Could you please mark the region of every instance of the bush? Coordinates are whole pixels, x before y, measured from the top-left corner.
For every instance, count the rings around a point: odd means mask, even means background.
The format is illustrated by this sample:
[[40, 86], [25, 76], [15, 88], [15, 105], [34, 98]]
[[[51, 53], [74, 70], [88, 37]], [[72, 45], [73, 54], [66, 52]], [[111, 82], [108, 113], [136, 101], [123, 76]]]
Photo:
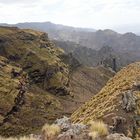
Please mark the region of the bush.
[[104, 122], [100, 121], [98, 121], [96, 122], [92, 121], [89, 123], [90, 127], [90, 131], [89, 136], [93, 138], [94, 139], [99, 136], [100, 137], [108, 135], [108, 131], [106, 123], [105, 125]]
[[52, 140], [59, 134], [61, 130], [59, 126], [54, 124], [51, 125], [45, 124], [42, 129], [42, 134], [43, 140]]

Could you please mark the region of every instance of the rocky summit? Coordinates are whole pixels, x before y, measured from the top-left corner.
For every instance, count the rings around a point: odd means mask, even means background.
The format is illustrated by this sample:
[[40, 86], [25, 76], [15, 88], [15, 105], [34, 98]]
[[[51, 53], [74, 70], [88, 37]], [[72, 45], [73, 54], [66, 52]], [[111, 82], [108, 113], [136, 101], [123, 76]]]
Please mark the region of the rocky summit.
[[49, 39], [47, 33], [26, 29], [19, 29], [15, 27], [0, 27], [0, 100], [0, 135], [5, 136], [13, 136], [29, 134], [33, 133], [37, 133], [41, 129], [42, 125], [46, 123], [50, 123], [64, 115], [69, 116], [79, 107], [86, 101], [99, 92], [99, 91], [106, 83], [115, 73], [112, 71], [102, 66], [99, 66], [95, 68], [86, 67], [81, 65], [73, 56], [69, 54], [65, 54], [63, 50], [55, 46]]

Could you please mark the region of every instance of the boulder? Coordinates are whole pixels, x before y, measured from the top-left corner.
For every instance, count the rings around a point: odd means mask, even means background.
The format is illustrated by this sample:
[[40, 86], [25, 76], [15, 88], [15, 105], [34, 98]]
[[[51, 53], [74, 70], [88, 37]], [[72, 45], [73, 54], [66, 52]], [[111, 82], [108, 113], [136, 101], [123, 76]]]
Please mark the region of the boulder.
[[133, 91], [131, 90], [129, 90], [125, 92], [122, 94], [122, 104], [123, 108], [126, 112], [130, 112], [134, 110], [135, 110], [136, 106], [136, 102], [137, 98]]
[[61, 128], [62, 132], [58, 137], [58, 140], [72, 140], [70, 139], [77, 140], [84, 140], [85, 137], [86, 139], [87, 140], [88, 140], [88, 136], [86, 132], [85, 132], [87, 128], [87, 126], [82, 124], [77, 124], [79, 123], [75, 124], [71, 123], [71, 120], [68, 118], [64, 116], [62, 119], [57, 119], [55, 123]]

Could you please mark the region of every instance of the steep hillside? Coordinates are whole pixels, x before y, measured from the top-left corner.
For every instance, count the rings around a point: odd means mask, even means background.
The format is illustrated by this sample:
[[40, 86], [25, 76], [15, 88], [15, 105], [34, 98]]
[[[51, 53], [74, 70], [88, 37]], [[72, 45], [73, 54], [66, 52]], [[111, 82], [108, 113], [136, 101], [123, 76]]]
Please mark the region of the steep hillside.
[[[15, 135], [20, 135], [29, 134], [33, 132], [37, 132], [42, 126], [46, 122], [50, 123], [56, 119], [65, 115], [69, 115], [75, 110], [84, 102], [99, 91], [114, 73], [107, 69], [103, 68], [98, 68], [92, 69], [86, 68], [81, 66], [77, 60], [71, 55], [66, 55], [62, 49], [56, 47], [49, 39], [47, 34], [45, 33], [32, 30], [22, 30], [17, 28], [11, 27], [0, 27], [0, 95], [1, 99], [0, 106], [0, 135], [8, 136]], [[83, 99], [78, 96], [86, 93], [81, 90], [74, 90], [80, 86], [80, 85], [84, 86], [80, 89], [85, 89], [88, 94]], [[90, 78], [93, 73], [96, 81], [94, 81]], [[75, 85], [75, 75], [79, 83], [79, 84]], [[89, 85], [85, 84], [83, 80], [88, 81]], [[99, 82], [96, 78], [100, 77], [101, 79]], [[97, 85], [95, 88], [95, 84]]]
[[[54, 47], [53, 43], [49, 41], [47, 34], [30, 30], [20, 30], [16, 28], [0, 28], [0, 38], [1, 42], [0, 47], [0, 55], [4, 56], [9, 59], [9, 60], [19, 64], [29, 75], [30, 81], [37, 84], [42, 88], [47, 88], [48, 90], [52, 90], [52, 93], [54, 90], [58, 90], [63, 87], [62, 91], [65, 92], [67, 83], [68, 85], [68, 76], [69, 72], [68, 67], [67, 65], [63, 63], [59, 57], [63, 52], [64, 51], [55, 47]], [[63, 82], [60, 80], [64, 78]], [[57, 79], [56, 81], [53, 79]]]
[[[131, 128], [136, 127], [137, 130], [137, 123], [135, 125], [135, 121], [138, 122], [140, 110], [139, 106], [140, 102], [140, 63], [138, 62], [130, 65], [124, 68], [119, 72], [115, 75], [115, 77], [108, 81], [105, 87], [96, 95], [88, 102], [86, 103], [75, 112], [71, 117], [74, 122], [80, 122], [87, 123], [91, 120], [103, 119], [104, 121], [110, 125], [114, 126], [115, 131], [118, 131], [126, 133], [129, 131], [133, 132]], [[124, 121], [124, 124], [120, 124], [122, 123], [119, 121]]]
[[[28, 74], [25, 72], [23, 72], [22, 75], [15, 77], [11, 77], [11, 70], [14, 69], [17, 71], [21, 71], [22, 69], [21, 68], [11, 64], [9, 64], [9, 60], [3, 57], [0, 57], [0, 109], [0, 134], [3, 135], [9, 136], [14, 135], [25, 134], [38, 130], [41, 126], [43, 124], [47, 121], [52, 120], [60, 114], [61, 113], [57, 113], [58, 111], [62, 109], [62, 107], [59, 101], [53, 97], [48, 93], [40, 89], [36, 86], [29, 87], [26, 85], [22, 85], [21, 87], [21, 82], [24, 78], [22, 76]], [[26, 87], [28, 89], [23, 89]]]
[[[0, 109], [2, 120], [0, 130], [0, 134], [5, 135], [15, 135], [23, 133], [29, 133], [35, 129], [39, 129], [45, 122], [50, 122], [63, 114], [63, 107], [60, 102], [56, 97], [60, 95], [66, 96], [65, 95], [71, 96], [68, 88], [69, 66], [62, 62], [62, 61], [59, 57], [63, 52], [62, 50], [54, 47], [53, 43], [48, 40], [47, 34], [30, 30], [20, 30], [17, 28], [0, 27], [0, 55], [4, 57], [7, 61], [6, 62], [1, 69], [4, 74], [1, 74], [1, 88], [0, 96], [2, 96]], [[17, 76], [11, 77], [12, 72], [17, 74]], [[7, 105], [3, 102], [8, 102], [7, 108], [5, 106]], [[6, 68], [7, 62], [10, 66]], [[26, 73], [26, 76], [23, 74]], [[11, 84], [16, 86], [9, 85]], [[7, 79], [4, 77], [8, 77]], [[16, 83], [12, 81], [18, 82]], [[7, 70], [8, 68], [8, 74]], [[6, 96], [3, 95], [6, 94]]]
[[74, 96], [80, 99], [79, 101], [82, 101], [82, 103], [89, 99], [99, 91], [106, 83], [111, 76], [112, 78], [115, 73], [113, 71], [109, 71], [109, 70], [101, 66], [97, 66], [99, 67], [83, 67], [79, 68], [72, 74], [70, 82], [71, 90], [74, 94]]
[[73, 113], [76, 109], [82, 105], [92, 97], [97, 94], [106, 83], [115, 73], [112, 71], [105, 68], [101, 66], [93, 68], [87, 67], [80, 67], [75, 70], [70, 76], [70, 90], [73, 98], [71, 99], [65, 98], [63, 101], [65, 111], [69, 114]]

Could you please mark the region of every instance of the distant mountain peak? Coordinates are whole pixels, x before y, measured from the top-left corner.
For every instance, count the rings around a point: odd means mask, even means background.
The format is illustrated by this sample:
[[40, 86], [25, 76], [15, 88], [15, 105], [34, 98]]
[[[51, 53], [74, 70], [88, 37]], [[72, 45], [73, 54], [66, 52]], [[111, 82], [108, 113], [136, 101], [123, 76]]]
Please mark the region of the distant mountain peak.
[[110, 29], [100, 30], [102, 29], [98, 30], [97, 29], [96, 33], [100, 33], [100, 34], [104, 33], [110, 35], [117, 35], [118, 33]]
[[129, 33], [125, 33], [123, 36], [131, 37], [135, 37], [137, 35], [131, 32], [127, 32]]

